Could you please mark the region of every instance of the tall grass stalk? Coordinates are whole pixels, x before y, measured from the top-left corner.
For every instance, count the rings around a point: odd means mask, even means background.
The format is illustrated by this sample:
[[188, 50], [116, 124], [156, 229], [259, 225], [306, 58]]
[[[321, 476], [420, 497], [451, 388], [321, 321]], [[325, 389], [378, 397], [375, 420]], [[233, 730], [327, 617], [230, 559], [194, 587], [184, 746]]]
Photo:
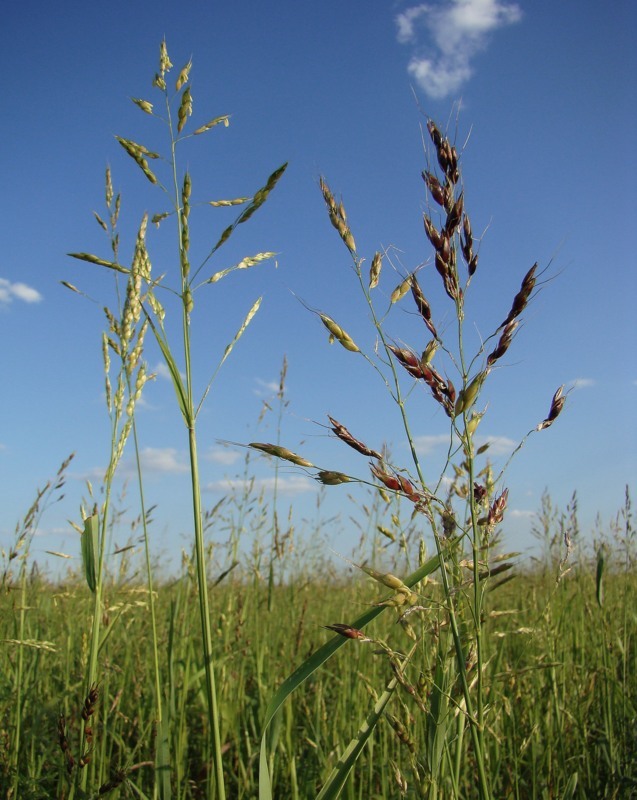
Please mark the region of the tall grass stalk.
[[[537, 264], [527, 272], [506, 316], [471, 356], [465, 344], [465, 301], [478, 266], [478, 253], [464, 199], [459, 155], [450, 141], [430, 119], [426, 124], [440, 172], [429, 166], [422, 174], [428, 197], [428, 209], [423, 218], [425, 233], [434, 250], [433, 263], [456, 320], [456, 337], [439, 334], [430, 302], [421, 288], [417, 269], [402, 277], [381, 314], [377, 300], [383, 262], [391, 261], [388, 253], [376, 252], [366, 273], [342, 201], [338, 201], [323, 178], [319, 182], [330, 220], [350, 254], [353, 270], [369, 313], [377, 343], [375, 355], [370, 355], [327, 313], [316, 312], [333, 340], [355, 356], [362, 356], [378, 375], [396, 406], [411, 455], [411, 466], [397, 465], [352, 434], [346, 426], [329, 416], [331, 429], [337, 438], [371, 460], [371, 473], [380, 491], [394, 492], [413, 504], [413, 515], [426, 520], [436, 548], [436, 567], [441, 580], [444, 627], [434, 638], [438, 655], [428, 707], [419, 700], [407, 679], [398, 681], [430, 720], [427, 772], [419, 778], [423, 792], [432, 800], [450, 791], [456, 797], [462, 796], [454, 763], [462, 757], [464, 725], [468, 728], [479, 798], [487, 800], [492, 797], [492, 778], [485, 748], [488, 651], [484, 647], [482, 630], [487, 588], [495, 587], [489, 576], [510, 569], [511, 564], [494, 565], [492, 551], [507, 504], [508, 490], [501, 486], [502, 473], [495, 481], [488, 464], [481, 468], [477, 459], [488, 448], [475, 445], [475, 432], [485, 412], [474, 410], [490, 372], [509, 349], [519, 325], [519, 318], [535, 291]], [[403, 386], [403, 369], [411, 381], [423, 387], [449, 419], [449, 453], [439, 479], [424, 475], [406, 404], [407, 391]], [[396, 607], [405, 632], [423, 647], [429, 646], [426, 622], [431, 615], [422, 586], [362, 566], [362, 570], [395, 593], [380, 605]], [[409, 294], [430, 338], [412, 348], [398, 346], [388, 330], [388, 311]], [[331, 469], [316, 467], [311, 461], [276, 444], [252, 443], [253, 447], [307, 469], [314, 469], [317, 480], [327, 485], [366, 480]], [[549, 427], [560, 413], [565, 401], [561, 387], [553, 397], [548, 415], [532, 432]], [[364, 639], [359, 626], [340, 624], [332, 629], [352, 642]], [[354, 739], [341, 769], [338, 787], [361, 751]], [[265, 762], [262, 758], [261, 798], [267, 800], [272, 792]], [[335, 779], [329, 778], [320, 796], [337, 796]], [[308, 663], [315, 671], [323, 662], [313, 657], [296, 672], [304, 678]], [[443, 495], [445, 473], [454, 471], [448, 493]], [[411, 669], [415, 658], [411, 656], [402, 663], [401, 671]], [[450, 725], [450, 713], [456, 713], [465, 724]], [[410, 622], [420, 617], [422, 624], [419, 635]], [[286, 689], [294, 690], [301, 681], [291, 678]], [[367, 740], [381, 715], [365, 730]], [[526, 440], [527, 434], [510, 456], [516, 455]], [[455, 371], [457, 387], [446, 375]]]
[[[140, 270], [134, 275], [139, 284], [139, 309], [154, 335], [170, 374], [187, 434], [191, 484], [194, 544], [202, 650], [214, 779], [207, 782], [207, 796], [226, 800], [219, 707], [217, 696], [209, 595], [196, 428], [198, 414], [219, 370], [259, 309], [261, 298], [253, 303], [232, 341], [226, 346], [218, 365], [201, 396], [195, 394], [192, 359], [191, 320], [197, 290], [217, 282], [234, 270], [249, 268], [273, 257], [275, 253], [263, 252], [246, 258], [234, 266], [207, 276], [201, 272], [238, 226], [246, 222], [265, 201], [285, 170], [285, 164], [271, 174], [265, 185], [252, 196], [220, 201], [206, 201], [213, 206], [245, 206], [234, 222], [223, 230], [220, 237], [199, 265], [190, 270], [190, 221], [192, 180], [188, 171], [180, 174], [178, 151], [185, 139], [206, 133], [219, 125], [228, 126], [229, 118], [225, 115], [214, 118], [190, 133], [184, 132], [193, 108], [190, 80], [191, 60], [184, 66], [177, 77], [174, 92], [168, 87], [168, 74], [173, 67], [164, 41], [160, 48], [160, 64], [152, 85], [161, 93], [166, 115], [164, 120], [169, 136], [169, 188], [163, 184], [148, 163], [160, 155], [129, 139], [116, 137], [124, 150], [136, 163], [150, 183], [160, 188], [169, 200], [169, 211], [154, 216], [152, 221], [159, 224], [168, 217], [175, 219], [176, 251], [179, 268], [179, 285], [172, 290], [178, 299], [181, 319], [181, 345], [175, 348], [167, 336], [164, 324], [165, 310], [157, 295], [163, 287], [161, 279], [151, 279], [151, 263], [146, 244], [146, 217], [140, 228], [137, 251], [140, 259]], [[116, 260], [109, 262], [85, 253], [75, 253], [75, 257], [131, 276], [133, 271], [122, 267]], [[156, 117], [152, 102], [142, 99], [132, 99], [142, 112]], [[92, 649], [89, 672], [91, 682], [95, 679], [97, 654]], [[100, 551], [98, 575], [101, 576], [103, 547]], [[96, 594], [96, 612], [100, 601], [99, 590]], [[204, 753], [201, 760], [206, 763], [208, 753]]]

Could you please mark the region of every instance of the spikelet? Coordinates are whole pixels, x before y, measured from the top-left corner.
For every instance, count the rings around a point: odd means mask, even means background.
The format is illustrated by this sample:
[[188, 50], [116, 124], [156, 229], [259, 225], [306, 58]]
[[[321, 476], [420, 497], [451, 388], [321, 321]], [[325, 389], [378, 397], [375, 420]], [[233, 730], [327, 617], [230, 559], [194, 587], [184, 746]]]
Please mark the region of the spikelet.
[[317, 473], [316, 478], [322, 485], [339, 485], [344, 483], [351, 482], [351, 478], [343, 473], [329, 470], [322, 470]]
[[152, 114], [153, 104], [148, 101], [138, 98], [131, 98], [132, 102], [140, 108], [143, 112], [148, 114]]
[[372, 263], [370, 268], [369, 283], [369, 290], [375, 288], [378, 284], [381, 270], [382, 262], [382, 258], [380, 253], [376, 252], [373, 258]]
[[189, 77], [190, 70], [192, 66], [192, 58], [190, 58], [188, 62], [182, 69], [179, 74], [178, 78], [176, 82], [176, 91], [179, 91], [184, 85], [188, 81]]
[[296, 465], [309, 468], [314, 466], [311, 462], [294, 453], [286, 448], [281, 446], [267, 443], [261, 443], [253, 442], [248, 445], [251, 449], [256, 449], [278, 458], [289, 461]]
[[359, 348], [352, 339], [333, 319], [328, 316], [323, 314], [319, 314], [321, 320], [330, 333], [330, 343], [337, 339], [344, 348], [352, 352], [360, 352]]
[[552, 400], [548, 416], [536, 427], [537, 432], [543, 430], [551, 426], [562, 410], [566, 401], [566, 395], [563, 395], [564, 386], [561, 386], [555, 393]]
[[390, 297], [390, 302], [393, 304], [399, 301], [403, 297], [410, 291], [412, 285], [411, 278], [413, 276], [408, 276], [405, 280], [400, 283], [392, 293]]
[[186, 123], [188, 117], [192, 115], [192, 98], [189, 85], [185, 89], [182, 95], [180, 106], [178, 110], [178, 125], [177, 127], [178, 133], [181, 133]]
[[323, 177], [320, 177], [319, 184], [327, 207], [330, 220], [333, 226], [338, 232], [342, 240], [353, 255], [356, 251], [355, 241], [347, 222], [347, 218], [342, 201], [337, 205], [333, 195]]
[[328, 414], [328, 418], [332, 426], [332, 430], [336, 436], [358, 452], [364, 455], [374, 458], [378, 460], [382, 460], [382, 455], [376, 451], [369, 448], [362, 442], [354, 438], [348, 430], [339, 422], [330, 416]]

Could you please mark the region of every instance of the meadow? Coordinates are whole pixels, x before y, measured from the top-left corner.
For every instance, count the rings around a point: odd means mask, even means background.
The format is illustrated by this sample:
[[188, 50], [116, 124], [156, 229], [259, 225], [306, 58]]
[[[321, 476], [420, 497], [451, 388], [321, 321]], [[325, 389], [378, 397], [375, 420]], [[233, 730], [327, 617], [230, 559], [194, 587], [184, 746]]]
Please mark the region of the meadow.
[[[498, 475], [475, 435], [488, 409], [478, 410], [490, 375], [515, 343], [526, 307], [536, 300], [543, 272], [536, 263], [521, 277], [520, 288], [471, 352], [465, 299], [480, 276], [479, 248], [464, 201], [461, 152], [431, 118], [424, 125], [430, 145], [423, 172], [424, 232], [440, 293], [426, 297], [417, 270], [399, 276], [388, 251], [361, 256], [344, 207], [323, 177], [319, 182], [328, 218], [347, 253], [376, 344], [368, 349], [347, 333], [347, 322], [312, 308], [334, 344], [365, 363], [382, 385], [402, 426], [410, 461], [398, 464], [387, 447], [361, 441], [346, 423], [328, 416], [330, 435], [362, 457], [359, 475], [323, 468], [283, 445], [284, 429], [273, 442], [245, 442], [246, 492], [206, 509], [202, 501], [197, 422], [218, 372], [259, 310], [260, 297], [249, 310], [210, 376], [196, 374], [191, 323], [203, 292], [220, 290], [227, 275], [256, 267], [276, 254], [264, 250], [212, 272], [226, 241], [239, 234], [284, 177], [287, 164], [279, 165], [252, 195], [206, 203], [238, 212], [197, 262], [191, 263], [191, 210], [196, 183], [181, 152], [230, 120], [216, 116], [192, 130], [191, 61], [175, 74], [164, 41], [152, 85], [160, 104], [132, 97], [141, 113], [166, 126], [170, 145], [164, 157], [134, 140], [117, 138], [140, 178], [165, 195], [168, 211], [151, 218], [142, 214], [130, 263], [120, 259], [120, 198], [106, 169], [103, 212], [94, 215], [107, 243], [107, 256], [75, 251], [71, 257], [113, 276], [113, 300], [106, 303], [103, 348], [105, 410], [112, 434], [102, 486], [89, 485], [76, 525], [82, 566], [57, 579], [39, 573], [30, 546], [47, 509], [63, 492], [72, 456], [40, 491], [16, 528], [14, 543], [3, 555], [0, 601], [0, 790], [7, 798], [299, 798], [583, 798], [637, 797], [636, 548], [629, 488], [615, 522], [587, 538], [579, 529], [576, 494], [567, 509], [556, 509], [546, 494], [533, 527], [542, 555], [532, 562], [504, 549], [501, 534], [507, 513], [506, 469], [511, 459], [522, 457], [525, 442], [556, 424], [569, 398], [563, 386], [548, 392], [545, 419], [535, 420]], [[146, 505], [135, 410], [149, 379], [146, 346], [160, 354], [174, 389], [189, 458], [193, 537], [175, 574], [164, 574], [148, 535], [154, 510]], [[276, 483], [279, 463], [301, 469], [324, 488], [349, 484], [360, 541], [347, 560], [336, 564], [322, 546], [321, 527], [300, 531], [281, 522], [272, 500], [251, 490], [250, 465], [254, 456], [270, 458]], [[449, 420], [448, 458], [438, 479], [427, 478], [411, 431], [408, 397], [419, 391]], [[111, 546], [122, 538], [115, 479], [125, 451], [136, 460], [139, 509], [131, 536], [140, 549]], [[173, 272], [156, 277], [147, 241], [148, 223], [175, 228]], [[406, 346], [391, 311], [408, 306], [419, 328], [414, 346]], [[277, 399], [285, 402], [285, 363]], [[436, 324], [442, 314], [454, 324]]]
[[[627, 798], [635, 795], [637, 717], [635, 540], [628, 506], [602, 544], [611, 556], [600, 577], [595, 555], [577, 547], [573, 568], [560, 580], [559, 542], [574, 517], [555, 513], [551, 521], [545, 559], [515, 569], [510, 581], [489, 580], [484, 607], [485, 754], [494, 798]], [[266, 548], [221, 577], [232, 563], [227, 552], [210, 559], [210, 598], [226, 796], [251, 799], [258, 796], [259, 748], [266, 708], [280, 682], [334, 636], [325, 627], [337, 621], [350, 622], [387, 595], [372, 578], [361, 578], [355, 569], [336, 571], [289, 538], [278, 557]], [[2, 594], [1, 748], [0, 781], [3, 797], [42, 798], [69, 797], [69, 756], [77, 760], [92, 606], [85, 582], [78, 574], [54, 583], [32, 572], [21, 585], [5, 584]], [[458, 681], [443, 672], [453, 658], [441, 587], [434, 576], [418, 590], [427, 608], [413, 624], [420, 645], [343, 787], [342, 798], [432, 797], [432, 773], [437, 775], [437, 797], [478, 797], [475, 759], [463, 730], [466, 725]], [[395, 674], [394, 651], [407, 651], [414, 642], [397, 621], [396, 610], [389, 610], [364, 628], [371, 641], [351, 639], [297, 689], [276, 715], [266, 738], [274, 798], [315, 798]], [[90, 796], [155, 797], [159, 788], [155, 768], [159, 740], [148, 593], [132, 563], [107, 579], [103, 597], [99, 684], [93, 728]], [[173, 797], [207, 797], [210, 746], [199, 640], [197, 585], [191, 560], [185, 554], [181, 576], [156, 588], [156, 615]], [[364, 550], [386, 564], [388, 547], [372, 538], [373, 517]], [[411, 568], [404, 552], [392, 569], [403, 575]], [[19, 744], [14, 740], [20, 712]], [[444, 679], [445, 693], [434, 689]], [[269, 580], [271, 558], [275, 577]]]

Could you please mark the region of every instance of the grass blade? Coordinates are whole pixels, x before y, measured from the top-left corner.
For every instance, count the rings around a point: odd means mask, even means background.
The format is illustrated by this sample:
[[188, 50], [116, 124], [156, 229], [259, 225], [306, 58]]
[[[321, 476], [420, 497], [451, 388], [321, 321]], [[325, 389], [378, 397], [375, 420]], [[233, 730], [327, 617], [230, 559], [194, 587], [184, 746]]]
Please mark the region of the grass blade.
[[91, 592], [95, 593], [97, 580], [97, 565], [98, 543], [99, 526], [97, 514], [93, 514], [84, 521], [84, 530], [81, 537], [81, 550], [86, 580]]
[[398, 682], [394, 677], [390, 682], [359, 730], [339, 759], [337, 764], [315, 800], [335, 800], [339, 795], [353, 766], [381, 717], [387, 704], [391, 698]]
[[[339, 635], [335, 636], [303, 662], [281, 685], [268, 705], [263, 725], [261, 740], [259, 778], [259, 800], [272, 800], [272, 790], [267, 761], [266, 734], [269, 726], [276, 713], [291, 693], [327, 661], [337, 650], [350, 640]], [[434, 556], [408, 577], [404, 579], [404, 584], [411, 588], [439, 568], [439, 556]], [[376, 606], [366, 612], [351, 623], [351, 627], [361, 630], [370, 622], [386, 610], [388, 606]]]

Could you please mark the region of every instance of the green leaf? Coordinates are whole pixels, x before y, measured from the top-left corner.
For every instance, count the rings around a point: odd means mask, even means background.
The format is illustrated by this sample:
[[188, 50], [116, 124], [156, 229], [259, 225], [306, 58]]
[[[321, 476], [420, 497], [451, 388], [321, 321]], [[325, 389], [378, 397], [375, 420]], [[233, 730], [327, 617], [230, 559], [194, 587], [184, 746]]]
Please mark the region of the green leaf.
[[153, 322], [145, 308], [143, 310], [154, 334], [170, 373], [172, 382], [177, 396], [178, 404], [186, 425], [190, 425], [190, 420], [189, 405], [187, 399], [187, 393], [178, 367], [163, 334]]
[[[341, 636], [337, 634], [308, 658], [283, 682], [266, 708], [261, 737], [259, 777], [259, 800], [272, 800], [272, 789], [269, 775], [266, 736], [269, 725], [279, 709], [292, 692], [296, 689], [319, 668], [341, 647], [350, 642], [355, 641]], [[435, 555], [402, 582], [411, 589], [427, 576], [439, 568], [439, 557]], [[361, 630], [369, 623], [385, 611], [388, 606], [377, 606], [367, 611], [351, 623], [351, 627]]]
[[381, 717], [398, 683], [397, 679], [393, 678], [379, 699], [354, 738], [343, 753], [317, 796], [316, 800], [335, 800], [339, 795], [353, 766]]
[[156, 751], [155, 760], [155, 767], [158, 783], [160, 800], [171, 800], [172, 796], [171, 783], [170, 736], [170, 729], [168, 717], [164, 716], [157, 726], [157, 736], [155, 746]]
[[98, 552], [99, 522], [97, 514], [93, 514], [84, 521], [84, 530], [81, 536], [81, 550], [86, 580], [89, 588], [91, 592], [95, 593], [97, 581], [97, 562]]

